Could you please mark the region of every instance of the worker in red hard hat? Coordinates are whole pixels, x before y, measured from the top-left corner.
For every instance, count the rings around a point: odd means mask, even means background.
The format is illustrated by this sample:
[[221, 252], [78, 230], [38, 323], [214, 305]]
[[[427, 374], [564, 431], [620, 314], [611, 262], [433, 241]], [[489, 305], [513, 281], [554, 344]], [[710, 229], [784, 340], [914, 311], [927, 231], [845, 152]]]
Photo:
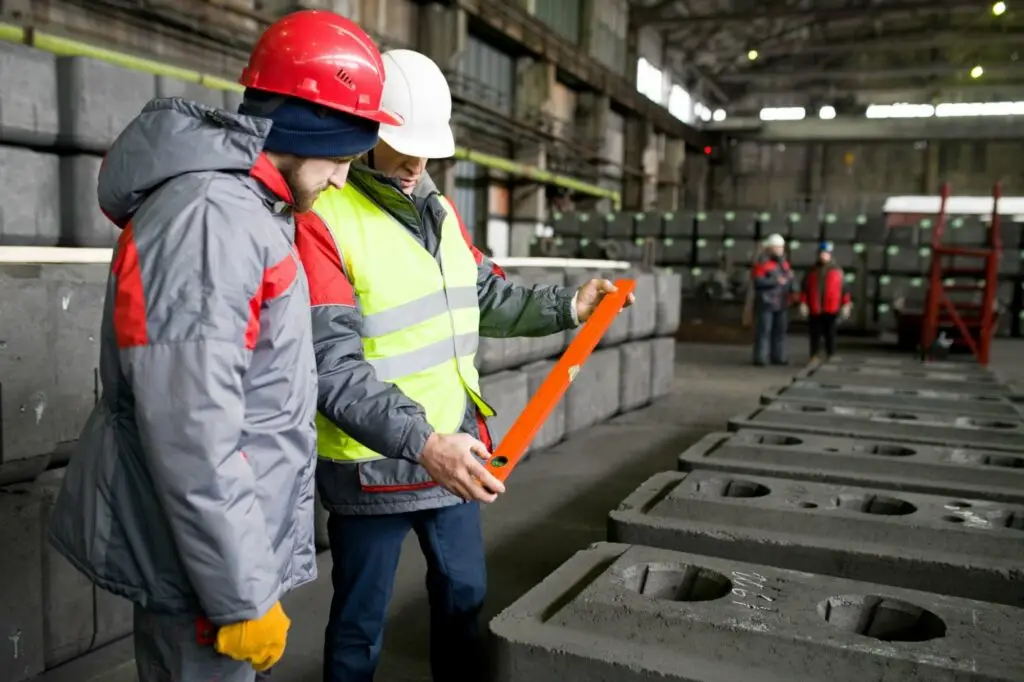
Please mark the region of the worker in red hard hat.
[[101, 375], [104, 393], [80, 437], [53, 512], [49, 535], [56, 548], [98, 586], [134, 602], [134, 639], [140, 682], [189, 681], [250, 682], [282, 657], [290, 623], [279, 602], [285, 593], [316, 578], [313, 520], [317, 384], [307, 279], [294, 251], [294, 212], [308, 209], [323, 189], [344, 185], [351, 160], [376, 145], [380, 124], [400, 125], [401, 119], [380, 107], [385, 71], [377, 47], [355, 23], [329, 12], [306, 11], [289, 15], [268, 28], [256, 45], [240, 81], [247, 88], [238, 115], [176, 98], [152, 100], [115, 140], [99, 176], [98, 191], [102, 210], [122, 230], [112, 265], [101, 342]]

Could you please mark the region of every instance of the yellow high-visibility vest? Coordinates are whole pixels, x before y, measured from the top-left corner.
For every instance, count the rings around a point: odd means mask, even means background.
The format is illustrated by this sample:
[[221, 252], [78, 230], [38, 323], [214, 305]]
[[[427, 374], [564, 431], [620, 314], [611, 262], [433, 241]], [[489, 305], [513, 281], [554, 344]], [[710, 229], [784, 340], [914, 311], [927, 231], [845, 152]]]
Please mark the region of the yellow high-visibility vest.
[[[354, 288], [362, 315], [362, 342], [365, 360], [372, 366], [378, 379], [397, 385], [403, 393], [424, 407], [428, 421], [438, 433], [457, 433], [465, 415], [467, 394], [487, 417], [495, 413], [480, 396], [479, 377], [474, 361], [479, 341], [479, 308], [476, 261], [462, 234], [455, 212], [445, 198], [440, 197], [447, 214], [441, 226], [440, 263], [392, 216], [349, 184], [341, 189], [332, 188], [322, 192], [313, 209], [328, 227], [340, 250], [344, 272]], [[360, 443], [318, 412], [318, 456], [335, 461], [370, 461], [383, 457]]]

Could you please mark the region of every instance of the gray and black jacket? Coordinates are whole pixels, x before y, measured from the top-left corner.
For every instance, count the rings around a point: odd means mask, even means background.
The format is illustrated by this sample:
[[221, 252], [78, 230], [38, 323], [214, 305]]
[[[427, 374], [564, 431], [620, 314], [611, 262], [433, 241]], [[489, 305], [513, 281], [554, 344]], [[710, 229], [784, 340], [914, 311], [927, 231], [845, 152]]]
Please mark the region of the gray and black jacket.
[[[389, 514], [458, 505], [460, 499], [435, 484], [417, 462], [433, 429], [426, 420], [424, 409], [393, 384], [379, 380], [363, 356], [361, 335], [362, 319], [358, 301], [341, 265], [343, 260], [326, 224], [313, 212], [299, 217], [296, 245], [310, 282], [314, 339], [319, 377], [319, 410], [327, 419], [386, 459], [352, 464], [320, 459], [317, 469], [317, 484], [323, 504], [332, 512], [343, 514]], [[521, 287], [506, 280], [500, 268], [472, 246], [469, 234], [462, 230], [478, 264], [478, 289], [481, 337], [543, 336], [575, 327], [572, 303], [575, 290], [567, 287]], [[405, 227], [421, 245], [437, 258], [441, 225], [447, 215], [435, 186], [426, 174], [409, 198], [393, 181], [363, 165], [353, 166], [347, 182]], [[482, 421], [473, 402], [469, 400], [461, 430], [487, 442], [481, 428]]]

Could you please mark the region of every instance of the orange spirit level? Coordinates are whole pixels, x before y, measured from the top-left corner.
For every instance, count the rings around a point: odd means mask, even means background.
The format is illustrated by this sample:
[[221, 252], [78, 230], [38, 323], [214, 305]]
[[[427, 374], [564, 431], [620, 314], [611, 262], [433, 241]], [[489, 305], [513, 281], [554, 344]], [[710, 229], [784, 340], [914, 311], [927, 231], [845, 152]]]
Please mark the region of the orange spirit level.
[[605, 296], [563, 354], [495, 450], [491, 458], [486, 465], [491, 473], [501, 481], [505, 481], [524, 454], [533, 439], [612, 323], [625, 304], [635, 285], [635, 280], [620, 279], [614, 282], [617, 291]]

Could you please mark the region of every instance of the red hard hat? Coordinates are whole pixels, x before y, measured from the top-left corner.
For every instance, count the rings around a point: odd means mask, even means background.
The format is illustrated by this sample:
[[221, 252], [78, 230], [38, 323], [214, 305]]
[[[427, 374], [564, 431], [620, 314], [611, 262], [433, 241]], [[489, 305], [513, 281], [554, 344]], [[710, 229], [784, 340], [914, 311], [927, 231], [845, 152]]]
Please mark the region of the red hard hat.
[[246, 87], [305, 100], [336, 110], [389, 125], [403, 125], [402, 117], [380, 108], [385, 75], [384, 66], [378, 49], [368, 34], [351, 20], [329, 11], [305, 10], [287, 15], [268, 27], [257, 42], [239, 82]]

